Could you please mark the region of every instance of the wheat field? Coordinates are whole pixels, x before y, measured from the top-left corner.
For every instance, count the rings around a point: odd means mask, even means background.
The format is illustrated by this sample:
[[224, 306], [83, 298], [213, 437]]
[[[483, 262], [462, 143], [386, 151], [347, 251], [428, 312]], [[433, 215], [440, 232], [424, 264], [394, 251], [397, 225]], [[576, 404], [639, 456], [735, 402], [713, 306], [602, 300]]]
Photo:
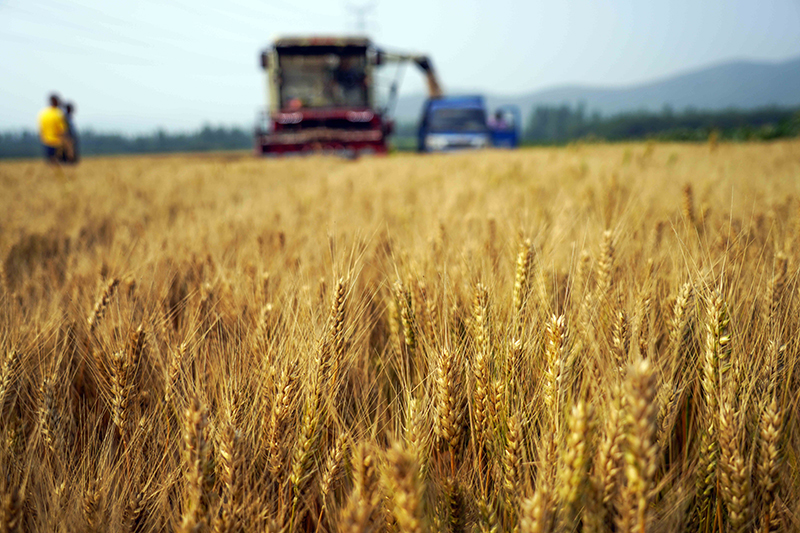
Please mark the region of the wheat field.
[[761, 144], [672, 145], [666, 144], [590, 145], [430, 156], [403, 155], [347, 161], [327, 157], [263, 160], [240, 154], [90, 159], [60, 175], [36, 161], [0, 163], [0, 531], [435, 532], [439, 531], [736, 532], [800, 531], [798, 406], [800, 225], [800, 141]]

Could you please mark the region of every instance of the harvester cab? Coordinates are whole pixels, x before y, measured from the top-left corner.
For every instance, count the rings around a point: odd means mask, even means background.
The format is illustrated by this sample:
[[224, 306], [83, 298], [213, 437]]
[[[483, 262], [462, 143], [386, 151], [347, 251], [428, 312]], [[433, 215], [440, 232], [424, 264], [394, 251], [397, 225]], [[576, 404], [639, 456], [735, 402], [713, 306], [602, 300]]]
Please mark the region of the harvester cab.
[[369, 39], [361, 37], [317, 37], [312, 38], [284, 38], [276, 40], [272, 47], [261, 53], [261, 65], [267, 73], [268, 109], [256, 129], [255, 149], [258, 154], [273, 155], [313, 151], [326, 151], [349, 155], [363, 153], [385, 153], [387, 149], [387, 138], [391, 133], [393, 125], [385, 110], [379, 109], [376, 100], [375, 69], [388, 62], [413, 61], [427, 74], [430, 97], [436, 98], [442, 94], [429, 59], [423, 56], [386, 53], [374, 46]]

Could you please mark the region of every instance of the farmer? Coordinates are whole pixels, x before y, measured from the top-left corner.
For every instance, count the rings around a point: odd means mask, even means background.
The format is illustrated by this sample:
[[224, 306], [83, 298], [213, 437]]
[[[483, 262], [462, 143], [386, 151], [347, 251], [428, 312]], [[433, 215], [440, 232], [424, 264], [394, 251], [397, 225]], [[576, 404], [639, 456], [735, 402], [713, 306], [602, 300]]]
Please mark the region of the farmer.
[[67, 131], [67, 127], [64, 116], [59, 106], [59, 98], [57, 94], [51, 94], [49, 98], [50, 105], [41, 111], [38, 116], [40, 139], [44, 148], [45, 160], [50, 164], [57, 166], [60, 157], [64, 147], [64, 138]]
[[489, 125], [492, 129], [499, 130], [504, 130], [508, 129], [509, 125], [505, 118], [504, 114], [501, 110], [497, 110], [493, 118], [489, 118]]
[[72, 164], [76, 164], [79, 160], [77, 132], [74, 125], [73, 118], [75, 110], [75, 105], [71, 102], [64, 104], [64, 115], [66, 130], [63, 140], [63, 151], [61, 161]]

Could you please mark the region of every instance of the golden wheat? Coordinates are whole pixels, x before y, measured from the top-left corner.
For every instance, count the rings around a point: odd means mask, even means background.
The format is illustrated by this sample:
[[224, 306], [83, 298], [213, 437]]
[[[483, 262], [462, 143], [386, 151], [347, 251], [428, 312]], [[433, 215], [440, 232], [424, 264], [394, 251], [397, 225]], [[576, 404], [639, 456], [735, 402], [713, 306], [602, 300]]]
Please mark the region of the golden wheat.
[[261, 160], [232, 154], [87, 159], [68, 182], [56, 181], [39, 162], [0, 163], [0, 531], [393, 532], [397, 531], [654, 532], [795, 531], [800, 511], [796, 466], [800, 450], [797, 402], [800, 318], [800, 142], [731, 145], [590, 145], [421, 157], [405, 155], [347, 161], [331, 158]]

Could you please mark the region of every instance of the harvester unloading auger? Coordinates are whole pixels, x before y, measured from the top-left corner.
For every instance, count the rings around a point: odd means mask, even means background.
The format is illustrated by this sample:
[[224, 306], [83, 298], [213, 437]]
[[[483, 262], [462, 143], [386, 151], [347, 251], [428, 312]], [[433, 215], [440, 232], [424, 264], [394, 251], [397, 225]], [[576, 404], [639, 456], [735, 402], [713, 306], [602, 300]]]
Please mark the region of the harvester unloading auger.
[[378, 108], [376, 100], [375, 68], [391, 62], [414, 62], [425, 74], [430, 99], [442, 97], [442, 91], [429, 57], [422, 55], [390, 53], [377, 48], [368, 38], [354, 37], [319, 37], [314, 38], [284, 38], [276, 40], [272, 47], [262, 52], [261, 63], [267, 74], [269, 107], [256, 131], [255, 149], [258, 154], [271, 155], [311, 151], [327, 151], [351, 154], [364, 152], [383, 153], [387, 152], [387, 138], [392, 132], [393, 125], [387, 110]]

